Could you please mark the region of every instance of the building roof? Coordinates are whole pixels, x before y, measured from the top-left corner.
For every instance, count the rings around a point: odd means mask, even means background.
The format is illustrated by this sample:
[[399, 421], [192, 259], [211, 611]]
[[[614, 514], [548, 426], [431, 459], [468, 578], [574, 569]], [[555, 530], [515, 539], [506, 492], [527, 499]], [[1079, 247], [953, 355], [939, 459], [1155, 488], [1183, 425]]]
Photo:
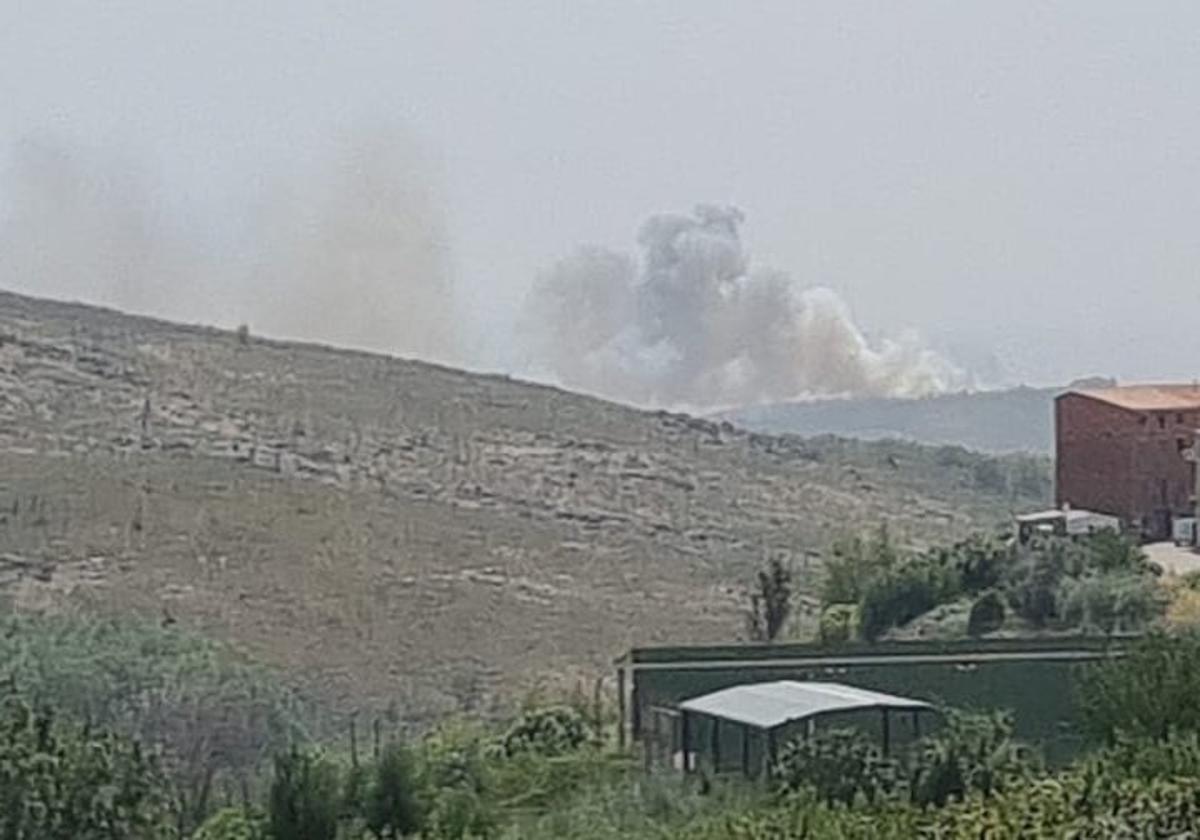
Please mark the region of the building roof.
[[1200, 409], [1200, 384], [1145, 384], [1091, 389], [1074, 389], [1067, 392], [1077, 394], [1108, 403], [1123, 408], [1136, 411], [1173, 410], [1187, 410]]
[[1018, 523], [1030, 524], [1054, 522], [1061, 519], [1070, 522], [1086, 520], [1109, 520], [1116, 521], [1117, 517], [1088, 510], [1070, 508], [1066, 509], [1052, 509], [1017, 515], [1015, 519]]
[[803, 682], [787, 680], [740, 685], [680, 702], [680, 709], [747, 725], [760, 729], [769, 729], [824, 713], [868, 709], [922, 710], [933, 708], [930, 704], [917, 700], [861, 689], [834, 682]]

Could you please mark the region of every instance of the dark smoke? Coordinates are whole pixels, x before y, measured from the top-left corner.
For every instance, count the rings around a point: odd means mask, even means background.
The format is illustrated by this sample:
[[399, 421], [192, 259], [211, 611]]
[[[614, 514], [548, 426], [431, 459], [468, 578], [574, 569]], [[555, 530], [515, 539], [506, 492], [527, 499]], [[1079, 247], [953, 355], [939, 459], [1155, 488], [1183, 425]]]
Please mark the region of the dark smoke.
[[962, 379], [959, 371], [911, 337], [871, 344], [854, 324], [841, 300], [827, 288], [802, 290], [784, 273], [752, 267], [738, 235], [743, 216], [734, 208], [701, 206], [691, 215], [660, 215], [650, 218], [638, 233], [641, 261], [605, 249], [584, 248], [555, 265], [538, 280], [527, 304], [524, 325], [533, 364], [566, 386], [645, 405], [701, 408], [815, 396], [917, 396], [944, 390]]

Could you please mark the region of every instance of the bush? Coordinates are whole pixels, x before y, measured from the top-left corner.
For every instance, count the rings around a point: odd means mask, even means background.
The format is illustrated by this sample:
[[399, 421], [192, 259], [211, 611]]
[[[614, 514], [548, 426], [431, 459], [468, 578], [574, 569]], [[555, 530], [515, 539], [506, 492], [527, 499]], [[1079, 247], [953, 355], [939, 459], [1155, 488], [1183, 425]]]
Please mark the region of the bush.
[[786, 744], [780, 752], [773, 775], [781, 790], [795, 792], [811, 789], [822, 800], [853, 805], [861, 799], [873, 803], [891, 793], [896, 787], [898, 775], [895, 763], [882, 757], [881, 753], [862, 733], [852, 729], [832, 729], [819, 732], [807, 738], [797, 738]]
[[242, 808], [226, 808], [216, 812], [206, 820], [192, 836], [191, 840], [267, 840], [267, 829], [265, 817], [261, 814]]
[[498, 820], [495, 812], [479, 793], [467, 788], [453, 787], [437, 793], [422, 836], [431, 840], [464, 840], [468, 838], [482, 838], [492, 836], [498, 827]]
[[1042, 628], [1059, 618], [1059, 588], [1066, 571], [1067, 546], [1063, 542], [1055, 541], [1045, 546], [1037, 545], [1026, 551], [1017, 563], [1008, 592], [1009, 604], [1015, 613], [1037, 628]]
[[276, 758], [273, 779], [269, 795], [268, 816], [269, 837], [275, 840], [335, 840], [342, 807], [341, 793], [342, 787], [337, 767], [326, 759], [314, 753], [293, 750]]
[[958, 595], [960, 588], [955, 572], [938, 563], [935, 557], [927, 555], [911, 559], [899, 567], [874, 578], [867, 584], [862, 597], [859, 616], [861, 633], [866, 640], [874, 640], [891, 628], [901, 626], [923, 614], [939, 604], [952, 599]]
[[1110, 743], [1115, 742], [1119, 735], [1165, 740], [1174, 733], [1200, 732], [1200, 704], [1195, 701], [1200, 695], [1200, 633], [1189, 631], [1173, 636], [1158, 632], [1138, 640], [1124, 657], [1107, 659], [1084, 667], [1078, 676], [1077, 695], [1083, 721], [1088, 731]]
[[819, 637], [821, 642], [829, 644], [845, 643], [856, 637], [858, 629], [858, 606], [854, 604], [834, 604], [825, 608], [820, 616], [819, 627]]
[[976, 600], [972, 606], [968, 617], [967, 632], [970, 637], [979, 637], [996, 631], [1003, 627], [1006, 613], [1003, 601], [999, 594], [994, 591], [988, 591]]
[[582, 715], [576, 710], [566, 706], [554, 706], [523, 713], [519, 719], [512, 724], [502, 738], [502, 749], [507, 756], [529, 753], [544, 756], [557, 756], [576, 751], [595, 740], [595, 736]]
[[941, 732], [922, 740], [917, 747], [910, 789], [911, 801], [922, 806], [935, 805], [940, 807], [952, 800], [962, 800], [971, 792], [986, 797], [1000, 791], [1015, 780], [1027, 778], [1032, 770], [1031, 755], [1025, 747], [1012, 741], [1012, 720], [1003, 713], [973, 715], [948, 711], [946, 725]]
[[1011, 553], [1007, 547], [994, 541], [980, 537], [973, 537], [956, 545], [950, 550], [948, 559], [941, 561], [948, 565], [952, 564], [957, 571], [963, 592], [973, 595], [998, 586], [1006, 569], [1011, 565]]
[[825, 561], [825, 578], [822, 589], [821, 601], [827, 605], [839, 603], [858, 603], [862, 598], [865, 585], [872, 577], [889, 570], [900, 561], [900, 553], [892, 540], [887, 526], [883, 524], [873, 538], [856, 537], [852, 539], [835, 542], [830, 555]]
[[69, 720], [86, 720], [161, 752], [161, 765], [181, 803], [184, 829], [194, 829], [210, 814], [212, 792], [227, 784], [236, 785], [256, 775], [272, 754], [284, 749], [302, 734], [300, 722], [308, 711], [267, 673], [220, 644], [148, 621], [69, 614], [8, 617], [0, 633], [0, 662], [5, 663], [5, 671], [34, 705], [51, 707]]
[[1068, 626], [1085, 626], [1107, 633], [1140, 631], [1162, 616], [1166, 608], [1166, 596], [1152, 577], [1127, 573], [1115, 573], [1103, 575], [1093, 575], [1064, 584], [1061, 612], [1063, 622]]
[[132, 740], [62, 722], [49, 711], [36, 712], [18, 698], [10, 698], [0, 705], [0, 838], [85, 838], [89, 840], [153, 840], [173, 836], [172, 792], [156, 766]]

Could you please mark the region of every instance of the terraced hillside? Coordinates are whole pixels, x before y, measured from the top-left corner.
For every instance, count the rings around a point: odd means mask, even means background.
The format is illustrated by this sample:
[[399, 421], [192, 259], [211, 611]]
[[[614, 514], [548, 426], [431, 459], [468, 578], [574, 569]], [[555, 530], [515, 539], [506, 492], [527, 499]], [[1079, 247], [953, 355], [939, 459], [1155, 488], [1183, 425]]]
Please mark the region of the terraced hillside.
[[743, 585], [769, 552], [789, 553], [805, 586], [816, 582], [819, 550], [840, 533], [888, 520], [907, 540], [941, 539], [1002, 520], [1012, 508], [1042, 503], [1048, 490], [1046, 464], [1028, 459], [992, 459], [953, 449], [762, 436], [679, 415], [643, 412], [558, 390], [402, 360], [159, 322], [95, 308], [0, 294], [0, 588], [17, 608], [139, 611], [236, 643], [341, 708], [395, 704], [411, 717], [477, 707], [545, 676], [594, 671], [632, 642], [729, 640], [742, 630]]

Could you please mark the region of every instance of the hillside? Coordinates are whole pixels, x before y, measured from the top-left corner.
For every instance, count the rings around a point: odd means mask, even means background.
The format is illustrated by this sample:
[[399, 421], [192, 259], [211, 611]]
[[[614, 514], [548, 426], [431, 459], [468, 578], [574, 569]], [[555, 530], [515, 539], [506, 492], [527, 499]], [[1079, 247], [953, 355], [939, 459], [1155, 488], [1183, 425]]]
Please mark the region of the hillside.
[[725, 424], [625, 407], [516, 381], [361, 353], [278, 342], [0, 293], [0, 588], [18, 608], [137, 611], [237, 644], [340, 708], [395, 703], [412, 717], [477, 706], [539, 677], [597, 670], [632, 642], [730, 639], [741, 631], [742, 585], [771, 551], [793, 556], [804, 587], [815, 584], [811, 554], [845, 531], [886, 521], [912, 542], [942, 539], [1002, 520], [1012, 508], [1044, 503], [1048, 485], [1045, 463], [1028, 459], [992, 459], [961, 450], [750, 434]]
[[760, 432], [808, 435], [835, 434], [873, 440], [892, 438], [931, 444], [957, 445], [988, 452], [1016, 452], [1049, 453], [1053, 447], [1053, 398], [1063, 389], [1018, 387], [1004, 390], [949, 394], [917, 399], [890, 398], [827, 400], [770, 404], [729, 411], [719, 417]]

